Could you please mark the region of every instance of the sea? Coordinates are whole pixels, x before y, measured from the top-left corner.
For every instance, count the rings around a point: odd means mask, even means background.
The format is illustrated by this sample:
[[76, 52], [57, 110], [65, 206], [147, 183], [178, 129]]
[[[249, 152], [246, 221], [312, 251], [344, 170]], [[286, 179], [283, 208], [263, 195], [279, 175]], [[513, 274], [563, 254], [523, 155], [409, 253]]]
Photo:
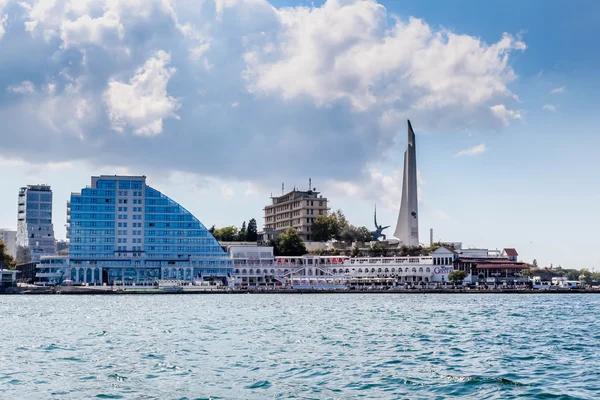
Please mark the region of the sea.
[[600, 295], [586, 294], [216, 294], [174, 295], [30, 295], [0, 296], [0, 399], [445, 399], [454, 397], [478, 399], [596, 399], [600, 397]]

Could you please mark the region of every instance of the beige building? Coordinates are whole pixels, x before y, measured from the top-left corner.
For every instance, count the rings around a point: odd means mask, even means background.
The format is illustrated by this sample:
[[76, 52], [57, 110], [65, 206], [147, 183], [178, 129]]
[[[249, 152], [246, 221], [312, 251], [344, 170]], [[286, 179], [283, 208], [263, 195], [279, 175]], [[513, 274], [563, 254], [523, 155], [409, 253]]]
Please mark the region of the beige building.
[[294, 190], [278, 197], [271, 197], [272, 203], [264, 208], [264, 225], [263, 232], [259, 232], [259, 241], [266, 242], [276, 238], [289, 227], [295, 228], [306, 242], [310, 242], [312, 234], [312, 225], [314, 221], [318, 216], [327, 215], [328, 211], [327, 199], [320, 195], [320, 193], [312, 190], [306, 191]]

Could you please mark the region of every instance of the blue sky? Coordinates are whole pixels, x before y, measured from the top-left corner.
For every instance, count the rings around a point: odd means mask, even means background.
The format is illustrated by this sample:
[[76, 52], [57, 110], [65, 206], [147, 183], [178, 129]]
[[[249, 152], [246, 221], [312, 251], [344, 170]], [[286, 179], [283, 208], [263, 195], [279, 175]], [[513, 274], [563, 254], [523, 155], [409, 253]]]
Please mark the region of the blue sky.
[[417, 135], [421, 237], [426, 242], [433, 227], [435, 240], [460, 241], [469, 246], [494, 248], [515, 247], [523, 260], [575, 268], [600, 268], [588, 249], [593, 249], [595, 228], [599, 223], [598, 148], [600, 60], [596, 38], [600, 36], [600, 3], [593, 1], [376, 1], [156, 0], [56, 0], [0, 1], [0, 166], [3, 190], [0, 196], [0, 227], [16, 228], [16, 200], [19, 186], [44, 182], [53, 186], [55, 195], [54, 220], [58, 237], [64, 237], [65, 203], [70, 193], [87, 185], [92, 174], [145, 174], [150, 184], [174, 198], [209, 225], [237, 225], [252, 217], [262, 220], [262, 208], [282, 186], [306, 188], [309, 179], [330, 201], [330, 207], [343, 210], [353, 224], [371, 226], [374, 203], [381, 223], [394, 226], [399, 205], [403, 148], [406, 144], [406, 119], [410, 117]]

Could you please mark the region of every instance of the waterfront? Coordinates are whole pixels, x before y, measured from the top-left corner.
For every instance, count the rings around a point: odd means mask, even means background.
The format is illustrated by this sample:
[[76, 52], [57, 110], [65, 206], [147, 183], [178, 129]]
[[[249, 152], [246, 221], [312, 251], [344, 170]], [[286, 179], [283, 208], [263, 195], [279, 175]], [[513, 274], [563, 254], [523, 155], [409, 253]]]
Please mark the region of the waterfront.
[[442, 398], [454, 395], [484, 398], [595, 398], [599, 388], [600, 346], [600, 297], [585, 294], [548, 296], [541, 294], [528, 296], [488, 294], [454, 296], [442, 294], [410, 296], [402, 294], [379, 295], [359, 294], [348, 296], [299, 294], [260, 296], [251, 294], [234, 296], [0, 296], [3, 339], [0, 343], [0, 398], [107, 398], [156, 399], [209, 398], [245, 399], [254, 398]]

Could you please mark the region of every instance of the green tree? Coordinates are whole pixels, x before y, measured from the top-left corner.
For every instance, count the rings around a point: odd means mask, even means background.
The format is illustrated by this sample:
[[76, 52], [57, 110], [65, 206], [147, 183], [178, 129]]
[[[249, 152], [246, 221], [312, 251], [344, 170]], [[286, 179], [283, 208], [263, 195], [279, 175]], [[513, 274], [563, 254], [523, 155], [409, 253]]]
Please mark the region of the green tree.
[[347, 220], [343, 212], [339, 209], [332, 214], [332, 215], [335, 219], [340, 230], [340, 233], [344, 230], [348, 228], [350, 225]]
[[217, 240], [225, 242], [231, 242], [236, 241], [236, 240], [238, 236], [238, 229], [234, 226], [229, 226], [218, 229], [217, 228], [213, 234]]
[[27, 263], [31, 262], [31, 251], [29, 247], [25, 246], [17, 246], [16, 253], [16, 264], [18, 265]]
[[450, 273], [449, 272], [448, 279], [451, 281], [458, 283], [462, 282], [467, 276], [467, 273], [464, 271], [460, 270], [456, 270]]
[[358, 257], [360, 255], [360, 251], [358, 247], [353, 245], [351, 253], [351, 257]]
[[277, 241], [277, 248], [279, 255], [284, 256], [301, 256], [308, 253], [306, 249], [305, 245], [301, 237], [295, 229], [290, 226], [285, 232], [280, 235]]
[[340, 228], [337, 218], [333, 215], [329, 215], [325, 216], [318, 216], [314, 221], [312, 227], [312, 240], [317, 241], [325, 242], [334, 239], [340, 238], [342, 230]]
[[534, 259], [532, 263], [532, 265], [534, 268], [538, 268], [538, 264], [536, 259]]
[[15, 262], [13, 258], [9, 253], [8, 255], [8, 251], [2, 239], [0, 239], [0, 267], [3, 269], [15, 269]]
[[360, 226], [362, 227], [357, 227], [355, 233], [356, 234], [355, 241], [360, 242], [368, 242], [372, 241], [372, 235], [368, 228], [364, 226]]
[[[347, 225], [345, 229], [341, 233], [339, 239], [349, 244], [355, 241], [358, 242], [368, 242], [372, 241], [372, 235], [370, 231], [364, 226], [358, 227], [351, 225]], [[337, 220], [338, 225], [340, 228], [343, 224], [343, 222], [341, 223]]]
[[251, 242], [256, 242], [258, 239], [257, 223], [255, 219], [253, 218], [251, 219], [250, 219], [248, 224], [247, 231], [246, 241]]
[[[583, 270], [583, 268], [580, 272], [579, 276], [583, 276], [586, 284], [591, 284], [592, 280], [592, 273], [588, 270]], [[579, 279], [580, 278], [576, 279], [579, 280]]]
[[246, 240], [247, 234], [247, 232], [246, 221], [244, 221], [237, 235], [237, 241], [238, 241], [242, 242]]

